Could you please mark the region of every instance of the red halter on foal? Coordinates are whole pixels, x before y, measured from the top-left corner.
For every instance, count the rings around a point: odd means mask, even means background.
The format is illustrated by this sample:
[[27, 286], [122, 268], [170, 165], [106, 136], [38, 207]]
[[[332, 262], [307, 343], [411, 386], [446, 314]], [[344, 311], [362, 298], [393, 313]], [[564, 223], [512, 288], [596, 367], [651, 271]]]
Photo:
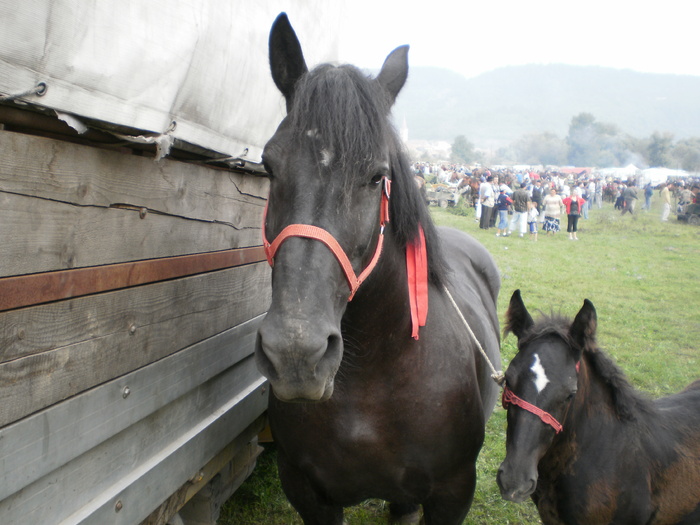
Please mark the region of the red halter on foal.
[[510, 404], [517, 406], [537, 416], [546, 424], [552, 426], [557, 434], [563, 430], [563, 426], [549, 413], [522, 399], [516, 395], [506, 386], [504, 386], [502, 397], [502, 405], [504, 409], [507, 409]]
[[[513, 391], [509, 389], [507, 385], [504, 385], [502, 397], [502, 405], [505, 410], [511, 404], [519, 407], [539, 417], [543, 423], [551, 426], [558, 435], [563, 429], [563, 425], [549, 413], [530, 403], [517, 396]], [[580, 361], [576, 365], [576, 371], [579, 372], [580, 366]]]

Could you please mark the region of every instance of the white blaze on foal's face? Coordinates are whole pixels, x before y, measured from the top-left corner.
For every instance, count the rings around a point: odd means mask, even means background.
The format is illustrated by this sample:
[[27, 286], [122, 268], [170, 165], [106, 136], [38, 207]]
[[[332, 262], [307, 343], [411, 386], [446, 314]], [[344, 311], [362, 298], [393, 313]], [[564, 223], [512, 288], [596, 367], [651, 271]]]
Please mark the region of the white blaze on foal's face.
[[534, 354], [534, 361], [531, 370], [535, 377], [534, 381], [539, 395], [549, 382], [545, 371], [542, 365], [538, 354]]

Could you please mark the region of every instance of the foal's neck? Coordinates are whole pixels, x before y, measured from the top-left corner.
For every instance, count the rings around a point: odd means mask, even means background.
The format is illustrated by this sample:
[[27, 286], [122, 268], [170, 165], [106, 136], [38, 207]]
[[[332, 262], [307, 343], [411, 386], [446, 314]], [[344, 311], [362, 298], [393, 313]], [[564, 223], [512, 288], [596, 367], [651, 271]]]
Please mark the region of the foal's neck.
[[602, 425], [610, 426], [621, 425], [634, 420], [643, 412], [646, 405], [646, 400], [627, 381], [622, 371], [605, 355], [597, 349], [590, 351], [585, 351], [582, 356], [578, 385], [578, 392], [570, 410], [570, 414], [573, 425], [584, 425], [591, 428], [590, 422], [596, 420]]

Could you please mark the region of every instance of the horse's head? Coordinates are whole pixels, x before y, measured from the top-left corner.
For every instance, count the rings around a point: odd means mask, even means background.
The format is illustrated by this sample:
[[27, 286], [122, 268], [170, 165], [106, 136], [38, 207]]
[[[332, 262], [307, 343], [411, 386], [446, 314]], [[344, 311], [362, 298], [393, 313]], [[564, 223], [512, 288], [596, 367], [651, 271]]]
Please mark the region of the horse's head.
[[269, 44], [270, 63], [273, 80], [286, 99], [287, 115], [264, 148], [263, 159], [270, 178], [270, 189], [264, 235], [273, 245], [267, 256], [273, 265], [271, 306], [259, 332], [256, 356], [259, 369], [269, 379], [278, 398], [287, 401], [297, 400], [316, 401], [328, 399], [333, 391], [335, 375], [341, 363], [343, 348], [340, 323], [352, 293], [352, 278], [368, 266], [378, 251], [382, 218], [399, 143], [389, 121], [390, 108], [407, 77], [407, 46], [398, 48], [388, 56], [376, 80], [368, 78], [355, 67], [322, 65], [311, 71], [307, 68], [298, 39], [285, 14], [281, 14], [272, 26]]
[[503, 498], [516, 502], [522, 502], [536, 490], [538, 475], [538, 464], [549, 448], [562, 427], [569, 406], [577, 391], [578, 385], [578, 367], [583, 349], [595, 337], [596, 321], [596, 312], [591, 302], [586, 299], [573, 324], [557, 316], [535, 323], [524, 305], [519, 290], [515, 290], [506, 313], [506, 331], [514, 333], [518, 339], [518, 352], [509, 365], [506, 374], [506, 384], [504, 388], [504, 407], [508, 408], [507, 422], [506, 457], [498, 471], [497, 481]]

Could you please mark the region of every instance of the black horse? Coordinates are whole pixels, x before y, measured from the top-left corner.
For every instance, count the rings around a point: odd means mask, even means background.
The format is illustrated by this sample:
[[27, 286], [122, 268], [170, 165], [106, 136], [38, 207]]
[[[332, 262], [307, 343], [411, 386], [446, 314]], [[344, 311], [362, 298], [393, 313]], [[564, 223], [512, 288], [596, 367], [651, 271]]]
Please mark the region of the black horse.
[[484, 427], [499, 394], [484, 356], [500, 364], [498, 316], [495, 307], [501, 279], [491, 257], [477, 241], [455, 230], [435, 228], [420, 194], [411, 167], [389, 118], [391, 106], [408, 76], [407, 46], [398, 48], [388, 56], [376, 79], [367, 77], [357, 67], [321, 65], [308, 72], [296, 35], [283, 12], [272, 26], [269, 52], [273, 80], [286, 99], [288, 113], [264, 149], [263, 158], [271, 183], [263, 239], [272, 268], [272, 303], [259, 332], [256, 356], [260, 370], [272, 383], [268, 417], [278, 449], [278, 468], [284, 492], [307, 524], [342, 524], [344, 508], [372, 497], [389, 501], [392, 518], [416, 517], [422, 504], [425, 524], [461, 524], [472, 502], [475, 485], [475, 462], [484, 438]]
[[536, 504], [544, 525], [592, 525], [603, 524], [688, 525], [700, 523], [700, 381], [696, 381], [680, 393], [653, 401], [644, 397], [629, 384], [621, 371], [597, 346], [595, 338], [597, 323], [596, 312], [591, 302], [586, 300], [573, 322], [556, 316], [546, 317], [535, 324], [517, 290], [510, 300], [506, 329], [518, 337], [519, 351], [508, 367], [503, 398], [508, 414], [506, 457], [499, 470], [498, 482], [503, 498], [519, 503], [530, 496]]

